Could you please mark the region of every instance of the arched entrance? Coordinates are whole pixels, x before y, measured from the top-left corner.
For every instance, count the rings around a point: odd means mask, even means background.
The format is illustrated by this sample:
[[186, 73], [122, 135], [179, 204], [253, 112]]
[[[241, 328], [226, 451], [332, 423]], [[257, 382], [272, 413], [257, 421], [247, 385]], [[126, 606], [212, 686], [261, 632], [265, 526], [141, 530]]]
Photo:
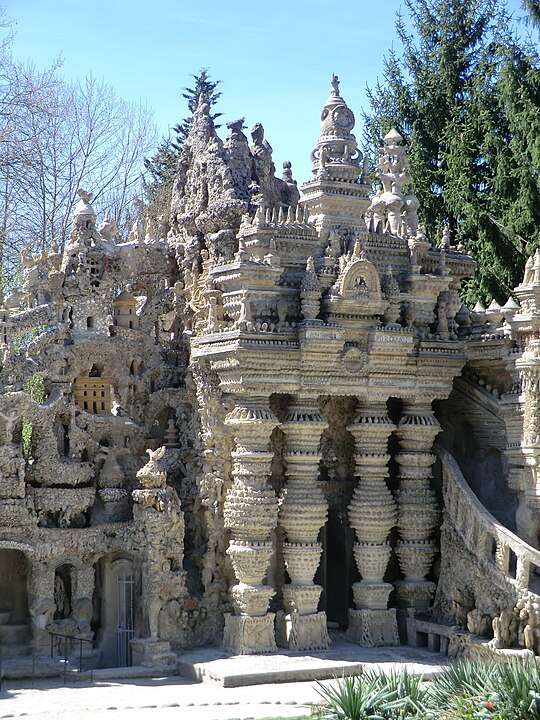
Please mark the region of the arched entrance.
[[27, 557], [20, 550], [0, 548], [0, 649], [4, 657], [26, 653], [29, 639], [29, 620], [27, 579], [28, 573]]

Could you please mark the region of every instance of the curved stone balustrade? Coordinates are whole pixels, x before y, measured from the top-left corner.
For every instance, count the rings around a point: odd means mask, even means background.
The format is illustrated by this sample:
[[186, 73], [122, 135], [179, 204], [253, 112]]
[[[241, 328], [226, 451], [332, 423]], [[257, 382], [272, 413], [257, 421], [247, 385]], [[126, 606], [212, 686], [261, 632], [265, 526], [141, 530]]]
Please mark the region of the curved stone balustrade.
[[[474, 494], [464, 478], [458, 465], [452, 455], [442, 448], [437, 448], [437, 453], [441, 459], [443, 471], [443, 492], [446, 515], [462, 539], [467, 548], [483, 564], [489, 563], [503, 575], [506, 581], [520, 589], [528, 589], [530, 578], [530, 565], [540, 567], [540, 551], [535, 549], [499, 523], [486, 509]], [[516, 561], [514, 573], [511, 561], [511, 552], [515, 555]]]

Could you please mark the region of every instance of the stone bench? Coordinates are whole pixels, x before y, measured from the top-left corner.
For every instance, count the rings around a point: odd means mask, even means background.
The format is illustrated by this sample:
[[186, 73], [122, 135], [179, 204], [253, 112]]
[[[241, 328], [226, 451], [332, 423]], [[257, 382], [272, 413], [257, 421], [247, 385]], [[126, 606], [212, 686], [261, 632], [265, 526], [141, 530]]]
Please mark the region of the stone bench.
[[413, 617], [406, 617], [406, 624], [407, 644], [414, 647], [426, 647], [431, 651], [447, 655], [450, 638], [454, 632], [453, 626], [445, 625]]

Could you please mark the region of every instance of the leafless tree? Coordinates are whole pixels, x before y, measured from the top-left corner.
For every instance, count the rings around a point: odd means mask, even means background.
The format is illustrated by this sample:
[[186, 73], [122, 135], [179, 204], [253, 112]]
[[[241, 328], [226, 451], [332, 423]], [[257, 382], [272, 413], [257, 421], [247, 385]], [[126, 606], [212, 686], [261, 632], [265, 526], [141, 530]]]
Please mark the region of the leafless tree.
[[[143, 160], [156, 145], [156, 134], [151, 113], [146, 106], [129, 104], [118, 98], [111, 88], [91, 77], [80, 83], [68, 84], [60, 77], [57, 65], [45, 70], [37, 70], [33, 65], [14, 62], [9, 53], [11, 40], [8, 36], [0, 51], [0, 262], [5, 277], [13, 273], [18, 255], [24, 245], [29, 245], [33, 251], [49, 247], [53, 239], [62, 247], [69, 233], [71, 215], [77, 198], [76, 191], [81, 186], [94, 192], [94, 206], [98, 212], [108, 211], [124, 230], [133, 212], [132, 205], [142, 191]], [[9, 29], [0, 7], [0, 28]]]

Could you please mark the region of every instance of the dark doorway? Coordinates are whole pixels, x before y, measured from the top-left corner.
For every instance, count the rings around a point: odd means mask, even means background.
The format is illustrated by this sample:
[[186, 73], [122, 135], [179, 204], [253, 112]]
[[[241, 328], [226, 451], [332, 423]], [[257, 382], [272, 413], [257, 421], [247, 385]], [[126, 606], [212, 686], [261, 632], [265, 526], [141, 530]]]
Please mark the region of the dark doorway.
[[62, 620], [70, 617], [72, 610], [72, 595], [73, 579], [75, 572], [75, 568], [69, 564], [64, 564], [55, 569], [54, 592], [54, 599], [55, 605], [54, 620]]
[[349, 620], [348, 609], [354, 606], [352, 591], [352, 584], [360, 580], [354, 559], [353, 546], [355, 539], [354, 531], [348, 524], [347, 512], [330, 508], [328, 514], [328, 520], [321, 532], [320, 539], [323, 545], [323, 551], [321, 563], [315, 577], [315, 582], [323, 586], [323, 592], [321, 596], [320, 609], [326, 611], [328, 622], [337, 624], [340, 629], [347, 629]]
[[27, 566], [26, 556], [18, 550], [7, 549], [0, 551], [0, 577], [2, 581], [0, 585], [0, 609], [6, 616], [6, 620], [12, 623], [22, 623], [28, 620]]

